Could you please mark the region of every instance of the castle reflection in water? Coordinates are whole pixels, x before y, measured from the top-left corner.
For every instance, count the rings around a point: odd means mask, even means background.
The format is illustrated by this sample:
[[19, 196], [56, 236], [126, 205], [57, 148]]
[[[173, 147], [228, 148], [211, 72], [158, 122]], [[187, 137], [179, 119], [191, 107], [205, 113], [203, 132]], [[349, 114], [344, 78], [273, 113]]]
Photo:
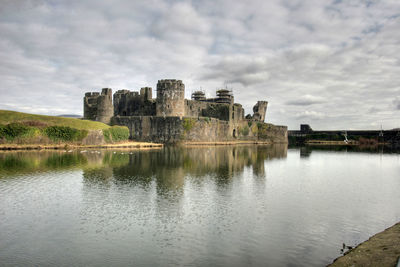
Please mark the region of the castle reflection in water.
[[[193, 148], [187, 147], [165, 147], [164, 149], [148, 151], [124, 152], [103, 152], [100, 154], [88, 154], [88, 160], [93, 167], [85, 168], [83, 174], [85, 183], [90, 184], [94, 183], [107, 184], [127, 184], [147, 186], [155, 182], [158, 190], [162, 191], [182, 188], [186, 177], [211, 177], [219, 184], [229, 183], [230, 179], [235, 175], [243, 172], [244, 168], [248, 167], [252, 169], [253, 175], [260, 177], [266, 177], [265, 161], [275, 159], [286, 158], [287, 154], [287, 145], [275, 145], [273, 146], [227, 146], [197, 147]], [[93, 164], [96, 160], [98, 164]]]
[[265, 161], [287, 157], [287, 145], [274, 145], [272, 146], [215, 146], [193, 147], [166, 147], [162, 149], [126, 151], [122, 150], [116, 151], [102, 150], [74, 151], [69, 153], [64, 151], [24, 152], [0, 153], [1, 176], [11, 176], [15, 173], [33, 173], [71, 169], [83, 170], [83, 185], [103, 184], [103, 186], [114, 184], [148, 185], [155, 182], [159, 191], [182, 188], [186, 177], [210, 177], [220, 184], [227, 184], [233, 176], [242, 173], [245, 167], [251, 168], [253, 175], [264, 178], [266, 174]]

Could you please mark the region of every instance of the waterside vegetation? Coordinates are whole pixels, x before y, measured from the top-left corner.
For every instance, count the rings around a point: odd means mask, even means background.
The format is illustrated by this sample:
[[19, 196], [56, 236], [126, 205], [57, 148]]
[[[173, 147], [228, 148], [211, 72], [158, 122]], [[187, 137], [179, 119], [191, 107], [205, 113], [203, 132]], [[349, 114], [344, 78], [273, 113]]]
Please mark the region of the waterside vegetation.
[[79, 146], [80, 145], [91, 145], [112, 144], [122, 142], [127, 142], [129, 137], [129, 129], [124, 126], [110, 126], [104, 123], [73, 118], [67, 118], [52, 116], [30, 114], [12, 111], [0, 110], [0, 148], [4, 147], [8, 148], [14, 145], [24, 146], [35, 145], [49, 145], [55, 148], [58, 146], [69, 145]]

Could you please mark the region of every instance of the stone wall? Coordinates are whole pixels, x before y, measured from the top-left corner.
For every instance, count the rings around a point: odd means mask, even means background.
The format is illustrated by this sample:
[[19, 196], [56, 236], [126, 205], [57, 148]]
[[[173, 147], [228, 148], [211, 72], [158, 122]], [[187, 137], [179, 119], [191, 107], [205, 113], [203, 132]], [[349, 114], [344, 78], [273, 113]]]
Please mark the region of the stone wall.
[[186, 100], [185, 98], [185, 110], [184, 112], [186, 117], [194, 117], [196, 118], [202, 116], [202, 111], [207, 108], [208, 103], [200, 101], [192, 100]]
[[211, 103], [207, 103], [206, 107], [202, 112], [202, 116], [207, 117], [220, 119], [219, 120], [229, 121], [231, 117], [232, 112], [231, 105], [227, 104]]
[[262, 141], [274, 143], [287, 143], [287, 127], [283, 126], [276, 126], [264, 123], [255, 124], [250, 127], [246, 121], [235, 124], [208, 117], [170, 117], [146, 116], [117, 116], [113, 118], [112, 123], [119, 125], [124, 125], [128, 127], [130, 131], [130, 138], [139, 141], [146, 141], [166, 143], [178, 143], [186, 141], [205, 142], [215, 142], [239, 140], [247, 140]]
[[121, 116], [156, 116], [156, 101], [151, 99], [151, 88], [146, 87], [141, 89], [140, 94], [137, 92], [126, 90], [121, 90], [117, 91], [114, 95], [114, 116], [120, 115]]

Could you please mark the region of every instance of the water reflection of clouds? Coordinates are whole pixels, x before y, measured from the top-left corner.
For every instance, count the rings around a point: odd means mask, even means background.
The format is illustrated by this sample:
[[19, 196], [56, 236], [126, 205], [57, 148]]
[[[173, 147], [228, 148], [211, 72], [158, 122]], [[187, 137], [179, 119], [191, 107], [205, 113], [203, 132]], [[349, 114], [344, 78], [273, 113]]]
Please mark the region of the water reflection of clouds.
[[[84, 168], [82, 197], [86, 203], [82, 211], [82, 216], [87, 225], [97, 225], [101, 231], [108, 231], [108, 225], [116, 217], [126, 218], [111, 224], [115, 226], [126, 220], [126, 224], [132, 226], [140, 226], [142, 222], [138, 218], [145, 219], [145, 224], [154, 223], [161, 223], [154, 229], [163, 229], [162, 232], [168, 231], [164, 226], [173, 227], [166, 221], [182, 219], [188, 201], [195, 201], [198, 209], [200, 200], [205, 205], [203, 212], [210, 212], [211, 207], [219, 207], [218, 214], [225, 212], [220, 205], [213, 202], [223, 190], [228, 192], [234, 183], [240, 184], [244, 183], [244, 179], [255, 179], [254, 183], [259, 183], [265, 179], [265, 161], [274, 159], [285, 158], [287, 153], [286, 146], [277, 146], [203, 147], [196, 148], [174, 147], [167, 147], [162, 150], [142, 152], [138, 151], [131, 154], [124, 154], [109, 152], [104, 153], [102, 164], [97, 168]], [[107, 221], [100, 218], [90, 218], [92, 213], [95, 217], [98, 213], [108, 217]], [[202, 222], [202, 215], [198, 214], [197, 221], [186, 222], [191, 225]], [[116, 202], [120, 203], [120, 207], [108, 206]], [[99, 212], [98, 208], [107, 210], [107, 213]], [[124, 195], [125, 203], [121, 203], [121, 195]], [[156, 236], [165, 235], [157, 232]], [[93, 204], [93, 199], [99, 203]], [[130, 215], [125, 217], [124, 212]], [[255, 191], [264, 189], [260, 187]], [[101, 225], [106, 221], [107, 225]], [[243, 175], [250, 176], [245, 178]]]
[[103, 161], [99, 168], [89, 168], [84, 170], [84, 184], [90, 185], [92, 183], [108, 181], [116, 184], [121, 183], [126, 185], [137, 186], [135, 185], [147, 186], [154, 180], [157, 185], [157, 189], [160, 193], [171, 190], [173, 191], [183, 187], [185, 183], [185, 177], [200, 177], [211, 176], [215, 178], [216, 184], [222, 185], [230, 182], [235, 175], [243, 173], [245, 167], [251, 167], [254, 175], [260, 177], [265, 177], [265, 161], [280, 158], [285, 158], [287, 154], [286, 146], [269, 146], [209, 147], [189, 148], [181, 147], [167, 148], [157, 151], [135, 152], [132, 154], [126, 154], [122, 155], [118, 153], [106, 152], [103, 156]]

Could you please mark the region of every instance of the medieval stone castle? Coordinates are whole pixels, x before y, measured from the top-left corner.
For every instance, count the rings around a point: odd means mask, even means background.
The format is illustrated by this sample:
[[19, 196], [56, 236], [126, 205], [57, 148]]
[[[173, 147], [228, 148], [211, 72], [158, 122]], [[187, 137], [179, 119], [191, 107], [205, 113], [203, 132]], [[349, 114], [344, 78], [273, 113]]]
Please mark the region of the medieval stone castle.
[[185, 141], [203, 141], [207, 142], [241, 140], [247, 140], [277, 142], [287, 142], [287, 126], [276, 126], [264, 123], [268, 101], [258, 101], [253, 108], [254, 115], [244, 116], [244, 110], [241, 104], [235, 103], [231, 90], [225, 89], [217, 90], [215, 98], [206, 98], [203, 91], [195, 91], [192, 95], [190, 100], [184, 98], [185, 94], [185, 86], [181, 80], [159, 80], [157, 84], [157, 97], [152, 99], [152, 87], [142, 87], [139, 92], [124, 90], [119, 90], [112, 95], [112, 89], [104, 88], [101, 93], [95, 92], [86, 93], [84, 99], [84, 119], [93, 120], [114, 125], [126, 125], [129, 129], [131, 138], [137, 140], [170, 143]]

